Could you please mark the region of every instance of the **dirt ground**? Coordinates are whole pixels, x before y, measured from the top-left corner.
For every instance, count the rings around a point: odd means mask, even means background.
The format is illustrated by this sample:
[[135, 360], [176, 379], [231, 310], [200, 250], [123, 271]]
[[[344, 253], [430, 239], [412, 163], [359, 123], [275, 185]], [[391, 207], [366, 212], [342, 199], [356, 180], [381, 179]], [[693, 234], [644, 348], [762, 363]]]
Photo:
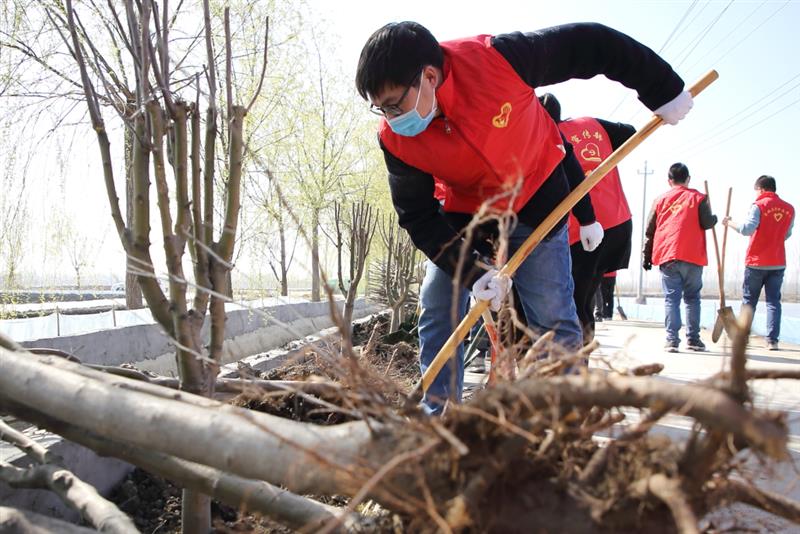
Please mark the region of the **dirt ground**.
[[[399, 404], [402, 392], [407, 392], [420, 377], [417, 359], [417, 348], [413, 336], [401, 333], [383, 341], [388, 324], [386, 317], [379, 316], [366, 323], [356, 325], [353, 335], [353, 343], [360, 367], [366, 370], [365, 376], [389, 379], [398, 385], [398, 391], [386, 392], [393, 404]], [[140, 531], [146, 534], [171, 534], [180, 532], [181, 490], [168, 481], [137, 468], [113, 492], [110, 499], [132, 518]], [[231, 403], [282, 417], [325, 425], [338, 424], [353, 419], [346, 414], [324, 410], [293, 393], [282, 396], [266, 396], [259, 398], [250, 395], [233, 398]], [[242, 513], [234, 508], [212, 501], [213, 533], [245, 532], [279, 534], [293, 531], [271, 520], [252, 514]], [[318, 354], [300, 361], [289, 363], [256, 377], [274, 380], [307, 380], [312, 377], [323, 377], [334, 380], [342, 378], [342, 368], [334, 365], [328, 354]], [[322, 501], [337, 506], [346, 506], [346, 498], [333, 498]], [[372, 344], [368, 352], [362, 349], [371, 339]], [[326, 399], [322, 398], [336, 404], [337, 398]]]

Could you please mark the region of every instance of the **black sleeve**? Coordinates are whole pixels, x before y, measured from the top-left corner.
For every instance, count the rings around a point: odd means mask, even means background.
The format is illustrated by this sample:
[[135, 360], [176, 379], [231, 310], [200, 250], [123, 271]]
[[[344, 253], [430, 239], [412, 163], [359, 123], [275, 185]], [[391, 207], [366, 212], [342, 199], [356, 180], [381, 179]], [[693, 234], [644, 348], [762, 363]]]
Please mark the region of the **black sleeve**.
[[626, 35], [603, 25], [594, 23], [573, 23], [526, 33], [517, 32], [498, 35], [493, 38], [493, 45], [506, 59], [524, 81], [533, 88], [561, 82], [576, 78], [588, 79], [601, 74], [638, 92], [640, 101], [652, 111], [676, 97], [683, 90], [684, 82], [665, 61], [649, 48]]
[[653, 240], [656, 229], [656, 214], [655, 205], [653, 205], [650, 212], [645, 232], [645, 241], [643, 251], [643, 263], [652, 263]]
[[623, 123], [611, 122], [600, 119], [596, 119], [607, 132], [613, 149], [615, 150], [631, 137], [636, 131], [634, 127], [628, 124]]
[[706, 230], [710, 229], [717, 224], [717, 216], [712, 214], [708, 197], [704, 197], [699, 206], [699, 222], [702, 229]]
[[[434, 180], [431, 175], [407, 164], [393, 155], [381, 144], [389, 176], [389, 184], [393, 204], [398, 216], [399, 225], [407, 231], [414, 245], [438, 266], [454, 278], [458, 263], [465, 241], [453, 227], [448, 223], [434, 194]], [[477, 251], [469, 247], [467, 256], [458, 275], [462, 286], [469, 287], [486, 271], [476, 263], [482, 258]]]
[[[565, 158], [561, 161], [568, 180], [570, 192], [575, 190], [585, 178], [584, 172], [574, 154], [573, 146], [567, 142], [562, 134], [562, 138], [566, 152]], [[595, 213], [591, 201], [590, 195], [586, 194], [571, 210], [581, 226], [586, 226], [596, 221]]]

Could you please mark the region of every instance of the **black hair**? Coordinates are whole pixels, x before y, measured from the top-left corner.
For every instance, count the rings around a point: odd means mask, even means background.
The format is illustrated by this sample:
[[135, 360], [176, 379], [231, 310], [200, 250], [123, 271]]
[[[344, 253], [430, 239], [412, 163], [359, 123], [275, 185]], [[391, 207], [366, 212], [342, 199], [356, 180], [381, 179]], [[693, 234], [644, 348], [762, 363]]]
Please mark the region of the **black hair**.
[[688, 180], [690, 176], [688, 168], [685, 164], [681, 163], [676, 163], [670, 166], [668, 177], [675, 183], [681, 184], [685, 184]]
[[538, 98], [541, 104], [553, 120], [557, 123], [561, 123], [561, 108], [560, 104], [558, 100], [552, 93], [546, 93]]
[[771, 192], [776, 192], [776, 180], [772, 176], [766, 175], [762, 175], [756, 180], [754, 188], [760, 189]]
[[416, 22], [406, 21], [395, 23], [390, 23], [380, 28], [371, 35], [362, 49], [358, 63], [356, 77], [356, 87], [360, 96], [366, 100], [368, 96], [380, 93], [387, 85], [406, 86], [411, 85], [424, 67], [430, 65], [441, 69], [444, 61], [443, 52], [437, 40], [426, 28]]

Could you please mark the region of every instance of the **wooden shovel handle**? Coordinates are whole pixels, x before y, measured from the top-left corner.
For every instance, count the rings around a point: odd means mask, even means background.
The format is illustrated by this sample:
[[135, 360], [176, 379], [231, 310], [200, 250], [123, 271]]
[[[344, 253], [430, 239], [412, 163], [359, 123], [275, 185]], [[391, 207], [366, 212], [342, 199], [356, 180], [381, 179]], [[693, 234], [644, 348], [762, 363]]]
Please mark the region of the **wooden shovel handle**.
[[[724, 299], [723, 292], [722, 264], [716, 231], [714, 225], [711, 229], [714, 244], [714, 248], [717, 264], [718, 276], [719, 292], [720, 290], [721, 307], [724, 306], [722, 299]], [[710, 196], [708, 186], [708, 182], [704, 180], [704, 186], [708, 204], [710, 209]]]
[[[724, 273], [724, 269], [726, 256], [726, 247], [728, 231], [728, 226], [724, 225], [723, 231], [723, 235], [721, 251], [721, 272]], [[725, 217], [729, 217], [731, 201], [732, 193], [732, 189], [733, 188], [729, 187], [728, 192], [726, 208]]]
[[[531, 234], [500, 271], [501, 275], [512, 276], [530, 253], [556, 225], [589, 191], [641, 143], [664, 123], [660, 116], [653, 116], [645, 125], [618, 148], [578, 185], [548, 216]], [[442, 347], [423, 375], [422, 380], [423, 392], [427, 390], [444, 365], [455, 352], [456, 348], [489, 305], [488, 301], [479, 300], [468, 313]], [[718, 73], [712, 69], [690, 87], [689, 92], [695, 97], [718, 78]]]

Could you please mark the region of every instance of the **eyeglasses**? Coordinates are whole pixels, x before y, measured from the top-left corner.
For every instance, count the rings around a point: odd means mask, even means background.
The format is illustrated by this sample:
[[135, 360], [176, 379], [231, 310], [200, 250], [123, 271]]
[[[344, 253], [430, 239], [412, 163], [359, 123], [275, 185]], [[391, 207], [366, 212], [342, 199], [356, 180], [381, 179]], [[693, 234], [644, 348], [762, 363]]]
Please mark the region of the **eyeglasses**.
[[396, 117], [402, 114], [403, 110], [400, 106], [408, 94], [411, 88], [417, 84], [417, 80], [419, 77], [421, 83], [421, 73], [415, 76], [399, 98], [396, 103], [383, 106], [377, 106], [374, 104], [370, 104], [370, 111], [377, 115], [387, 117]]

